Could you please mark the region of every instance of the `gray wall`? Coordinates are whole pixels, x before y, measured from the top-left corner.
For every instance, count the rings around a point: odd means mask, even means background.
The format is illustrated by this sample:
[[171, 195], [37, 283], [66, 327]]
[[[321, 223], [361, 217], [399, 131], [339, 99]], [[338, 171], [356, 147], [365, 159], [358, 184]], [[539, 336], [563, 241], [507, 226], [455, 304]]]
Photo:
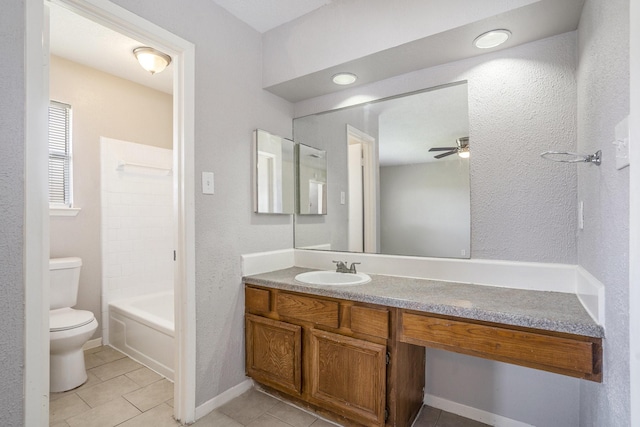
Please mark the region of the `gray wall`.
[[578, 169], [579, 199], [585, 202], [585, 228], [578, 233], [578, 262], [605, 285], [606, 304], [605, 311], [607, 329], [604, 344], [604, 380], [602, 385], [585, 382], [581, 383], [581, 426], [626, 426], [630, 424], [629, 339], [628, 303], [629, 299], [629, 167], [618, 171], [615, 167], [614, 134], [615, 125], [629, 114], [629, 0], [611, 0], [606, 2], [587, 0], [583, 12], [579, 29], [578, 102], [578, 151], [590, 154], [600, 149], [604, 153], [601, 167], [582, 167]]
[[455, 258], [468, 258], [470, 254], [470, 213], [469, 162], [455, 155], [447, 160], [434, 161], [426, 163], [380, 167], [380, 252], [386, 254], [409, 255]]
[[572, 32], [509, 49], [410, 73], [374, 84], [300, 102], [295, 104], [297, 117], [331, 109], [363, 93], [376, 99], [468, 79], [470, 141], [472, 258], [557, 263], [577, 263], [576, 241], [577, 168], [540, 159], [539, 154], [547, 150], [576, 150], [576, 89], [575, 72], [577, 61], [576, 34]]
[[[251, 178], [251, 144], [253, 130], [259, 128], [284, 137], [291, 137], [292, 104], [261, 90], [261, 35], [209, 0], [192, 0], [187, 3], [170, 0], [115, 0], [117, 4], [191, 42], [196, 45], [195, 156], [196, 193], [195, 197], [197, 350], [196, 355], [196, 404], [200, 405], [244, 380], [243, 315], [243, 291], [241, 283], [241, 254], [255, 252], [291, 248], [293, 240], [292, 218], [288, 215], [259, 215], [252, 213]], [[215, 195], [203, 195], [200, 191], [199, 178], [204, 170], [215, 172]]]
[[[471, 258], [573, 264], [577, 262], [576, 238], [577, 182], [577, 166], [550, 162], [540, 158], [539, 153], [548, 150], [576, 151], [576, 98], [577, 34], [572, 32], [509, 49], [410, 73], [374, 84], [301, 102], [295, 104], [296, 117], [330, 109], [361, 93], [378, 98], [463, 80], [468, 80], [469, 109], [471, 192]], [[427, 372], [448, 372], [428, 379], [426, 393], [526, 423], [548, 427], [562, 427], [578, 425], [580, 381], [564, 376], [540, 373], [534, 370], [430, 349], [427, 353]]]
[[24, 2], [9, 2], [2, 6], [0, 17], [0, 44], [3, 62], [0, 72], [0, 136], [0, 145], [3, 153], [0, 157], [0, 251], [0, 355], [0, 425], [15, 426], [23, 425], [24, 353], [24, 287], [23, 264], [24, 239], [23, 230], [24, 211], [25, 115], [25, 50], [24, 25], [25, 7]]
[[327, 184], [328, 188], [327, 215], [297, 215], [296, 220], [295, 247], [303, 247], [330, 243], [332, 250], [348, 250], [348, 203], [340, 204], [340, 192], [344, 191], [348, 201], [348, 182], [347, 125], [350, 125], [378, 140], [378, 116], [357, 108], [347, 109], [331, 114], [308, 117], [295, 121], [294, 138], [295, 142], [305, 144], [327, 151]]

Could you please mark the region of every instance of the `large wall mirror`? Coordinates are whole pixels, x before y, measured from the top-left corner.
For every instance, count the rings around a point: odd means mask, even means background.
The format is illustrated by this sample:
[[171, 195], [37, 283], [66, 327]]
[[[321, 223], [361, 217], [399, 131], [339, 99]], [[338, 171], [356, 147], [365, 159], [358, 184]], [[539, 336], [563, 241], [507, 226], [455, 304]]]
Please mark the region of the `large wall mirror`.
[[295, 215], [295, 248], [417, 256], [459, 258], [470, 258], [470, 199], [469, 156], [474, 142], [469, 137], [467, 86], [466, 81], [410, 94], [294, 119], [294, 142], [316, 147], [327, 152], [327, 215]]

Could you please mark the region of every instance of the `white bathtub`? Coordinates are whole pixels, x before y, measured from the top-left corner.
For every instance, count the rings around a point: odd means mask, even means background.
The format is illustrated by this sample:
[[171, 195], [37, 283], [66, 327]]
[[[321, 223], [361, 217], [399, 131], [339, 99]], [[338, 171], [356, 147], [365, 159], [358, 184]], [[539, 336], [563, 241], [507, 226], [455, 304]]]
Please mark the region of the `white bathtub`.
[[115, 301], [109, 303], [109, 343], [115, 348], [128, 355], [128, 356], [173, 381], [174, 371], [174, 299], [172, 290]]

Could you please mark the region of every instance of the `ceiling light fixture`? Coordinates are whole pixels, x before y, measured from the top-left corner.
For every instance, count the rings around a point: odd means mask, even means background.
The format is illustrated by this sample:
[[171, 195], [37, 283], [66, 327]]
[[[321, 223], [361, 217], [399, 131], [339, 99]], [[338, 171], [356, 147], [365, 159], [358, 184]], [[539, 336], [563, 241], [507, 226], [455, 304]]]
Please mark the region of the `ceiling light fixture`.
[[457, 149], [457, 153], [459, 157], [465, 159], [470, 157], [469, 144], [469, 137], [461, 137], [463, 138], [458, 138], [456, 141], [458, 147]]
[[335, 84], [342, 85], [348, 85], [353, 83], [357, 80], [357, 76], [355, 74], [346, 72], [342, 72], [332, 76], [332, 80]]
[[496, 47], [504, 43], [510, 38], [511, 34], [510, 30], [502, 29], [497, 29], [495, 30], [489, 31], [482, 34], [475, 39], [473, 43], [477, 48], [483, 49], [487, 49], [491, 48]]
[[153, 74], [161, 72], [171, 63], [171, 58], [170, 56], [150, 47], [137, 47], [133, 52], [141, 66], [147, 71]]

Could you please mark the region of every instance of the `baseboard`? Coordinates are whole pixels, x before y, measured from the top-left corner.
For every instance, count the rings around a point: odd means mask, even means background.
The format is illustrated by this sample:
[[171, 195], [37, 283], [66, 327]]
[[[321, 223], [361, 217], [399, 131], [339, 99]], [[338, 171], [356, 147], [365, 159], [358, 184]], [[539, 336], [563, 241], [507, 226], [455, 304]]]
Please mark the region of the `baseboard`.
[[195, 408], [195, 419], [198, 420], [212, 411], [239, 396], [253, 387], [253, 380], [248, 379], [226, 391]]
[[428, 394], [425, 394], [424, 399], [424, 403], [429, 406], [465, 417], [470, 419], [497, 427], [535, 427], [535, 426], [485, 411], [455, 402], [439, 397]]
[[95, 338], [97, 339], [90, 340], [86, 342], [83, 346], [83, 351], [102, 346], [102, 338]]

